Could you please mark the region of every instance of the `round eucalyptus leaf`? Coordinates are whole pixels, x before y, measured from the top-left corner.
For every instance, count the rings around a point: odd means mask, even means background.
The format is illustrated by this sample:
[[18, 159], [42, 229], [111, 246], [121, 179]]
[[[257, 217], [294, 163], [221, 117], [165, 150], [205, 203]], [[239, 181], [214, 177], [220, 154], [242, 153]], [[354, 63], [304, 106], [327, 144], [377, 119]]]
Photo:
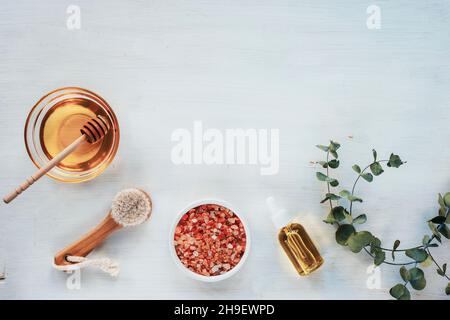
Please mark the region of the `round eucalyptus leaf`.
[[345, 219], [346, 217], [344, 212], [344, 208], [341, 206], [337, 206], [332, 209], [332, 214], [335, 220], [339, 222]]
[[336, 232], [335, 236], [336, 238], [336, 242], [341, 245], [345, 246], [349, 237], [356, 232], [355, 228], [352, 225], [348, 224], [343, 224], [345, 225], [340, 225]]
[[383, 173], [384, 171], [380, 163], [379, 162], [375, 162], [370, 165], [370, 169], [373, 175], [377, 176]]
[[408, 282], [409, 281], [411, 276], [410, 275], [409, 271], [405, 268], [407, 267], [402, 266], [400, 269], [400, 274], [402, 278], [405, 282]]
[[347, 244], [352, 252], [357, 253], [361, 251], [364, 247], [370, 244], [373, 238], [372, 234], [370, 232], [366, 231], [361, 231], [351, 235], [347, 241]]
[[333, 169], [335, 169], [339, 167], [339, 160], [334, 159], [328, 162], [328, 166]]
[[362, 214], [358, 216], [353, 220], [353, 223], [358, 224], [362, 224], [366, 222], [367, 220], [367, 216], [364, 214]]
[[373, 175], [370, 173], [365, 173], [361, 175], [362, 178], [368, 182], [372, 182], [373, 180]]
[[390, 289], [390, 291], [389, 291], [391, 296], [398, 300], [410, 300], [410, 293], [408, 289], [402, 284], [396, 284], [395, 286]]
[[427, 252], [425, 250], [417, 248], [413, 248], [405, 251], [405, 254], [409, 257], [417, 262], [422, 262], [426, 260], [428, 256]]
[[445, 194], [443, 198], [443, 200], [445, 204], [449, 209], [450, 207], [450, 192], [449, 192]]
[[424, 276], [424, 272], [421, 269], [417, 268], [411, 268], [409, 271], [410, 276], [410, 280], [409, 282], [413, 288], [417, 290], [421, 290], [425, 288], [426, 284], [426, 280]]
[[352, 166], [352, 169], [359, 174], [360, 172], [361, 174], [361, 168], [356, 164]]
[[385, 258], [386, 256], [384, 251], [382, 250], [377, 250], [375, 254], [374, 261], [374, 265], [377, 266], [381, 265], [385, 260]]

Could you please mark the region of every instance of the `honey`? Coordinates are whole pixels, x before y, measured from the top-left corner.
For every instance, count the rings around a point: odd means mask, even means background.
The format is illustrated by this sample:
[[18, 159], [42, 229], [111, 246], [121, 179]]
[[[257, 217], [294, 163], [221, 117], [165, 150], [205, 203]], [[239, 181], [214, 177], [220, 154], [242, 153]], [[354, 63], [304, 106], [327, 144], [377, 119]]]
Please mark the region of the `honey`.
[[[71, 98], [60, 101], [51, 107], [46, 113], [42, 120], [39, 132], [40, 139], [39, 139], [43, 153], [50, 159], [52, 158], [63, 150], [81, 135], [80, 130], [87, 121], [99, 115], [106, 119], [110, 118], [99, 104], [91, 100], [83, 98]], [[114, 142], [114, 132], [108, 132], [104, 138], [97, 143], [83, 143], [72, 153], [57, 165], [65, 171], [76, 172], [88, 171], [102, 163], [112, 147]]]

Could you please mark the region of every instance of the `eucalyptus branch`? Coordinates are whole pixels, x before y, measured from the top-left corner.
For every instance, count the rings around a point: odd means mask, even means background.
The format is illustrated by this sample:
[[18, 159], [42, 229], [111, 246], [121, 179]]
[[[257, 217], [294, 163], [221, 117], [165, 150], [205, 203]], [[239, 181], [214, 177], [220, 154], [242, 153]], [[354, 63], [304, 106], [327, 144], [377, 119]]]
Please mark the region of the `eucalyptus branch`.
[[445, 277], [446, 279], [450, 281], [450, 277], [446, 274], [446, 270], [443, 269], [436, 261], [432, 255], [428, 247], [426, 250], [433, 263], [437, 266], [438, 270], [441, 272], [441, 276]]
[[[437, 267], [437, 273], [448, 280], [450, 279], [446, 272], [447, 264], [439, 265], [431, 253], [430, 248], [439, 246], [443, 237], [450, 239], [450, 230], [447, 225], [450, 221], [450, 192], [443, 196], [439, 195], [439, 215], [428, 221], [428, 225], [432, 232], [431, 236], [425, 235], [422, 240], [422, 245], [404, 249], [399, 249], [400, 241], [396, 240], [391, 249], [382, 246], [381, 240], [368, 231], [357, 231], [355, 226], [365, 223], [367, 219], [365, 213], [353, 218], [353, 202], [363, 202], [363, 200], [355, 194], [357, 184], [362, 178], [369, 183], [384, 172], [383, 164], [390, 168], [398, 168], [405, 163], [399, 156], [392, 153], [388, 159], [378, 160], [376, 151], [372, 149], [374, 161], [362, 169], [356, 164], [351, 167], [358, 175], [355, 180], [350, 191], [343, 189], [338, 194], [332, 193], [332, 188], [336, 188], [340, 184], [337, 179], [330, 176], [331, 170], [339, 167], [338, 155], [337, 151], [340, 147], [339, 143], [331, 141], [328, 146], [320, 145], [316, 147], [326, 152], [326, 161], [317, 161], [325, 170], [325, 174], [316, 171], [316, 177], [321, 181], [326, 182], [327, 192], [321, 203], [328, 202], [330, 211], [324, 222], [338, 227], [335, 234], [337, 244], [347, 246], [353, 253], [358, 253], [363, 250], [373, 259], [376, 266], [383, 264], [395, 266], [400, 266], [400, 273], [403, 283], [399, 283], [390, 289], [390, 294], [398, 300], [410, 299], [409, 285], [416, 290], [422, 290], [426, 285], [424, 273], [418, 266], [421, 262], [424, 266], [434, 263]], [[406, 262], [395, 262], [395, 254], [401, 252], [412, 261]], [[338, 203], [344, 198], [350, 202], [348, 210]], [[390, 253], [392, 261], [386, 261], [386, 252]], [[450, 294], [450, 282], [445, 289], [446, 294]], [[337, 205], [333, 207], [333, 201], [337, 201]], [[406, 266], [413, 266], [408, 270]]]
[[[354, 195], [355, 189], [358, 182], [362, 176], [370, 167], [375, 161], [365, 167], [358, 175], [354, 182], [354, 183], [351, 190], [351, 195]], [[352, 201], [350, 204], [349, 212], [352, 213], [353, 203]], [[390, 161], [388, 160], [380, 160], [378, 161], [379, 163], [384, 162], [382, 163]]]

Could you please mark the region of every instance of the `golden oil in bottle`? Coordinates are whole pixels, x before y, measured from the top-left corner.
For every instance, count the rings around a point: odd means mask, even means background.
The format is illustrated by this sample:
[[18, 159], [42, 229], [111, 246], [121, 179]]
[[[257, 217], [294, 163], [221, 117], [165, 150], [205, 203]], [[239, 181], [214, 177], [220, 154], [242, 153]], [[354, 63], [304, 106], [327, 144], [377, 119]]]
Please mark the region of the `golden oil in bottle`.
[[300, 276], [306, 276], [319, 268], [324, 262], [317, 248], [306, 231], [303, 226], [297, 223], [290, 223], [290, 218], [286, 213], [286, 211], [276, 207], [274, 199], [271, 197], [266, 200], [272, 214], [272, 220], [276, 227], [279, 228], [278, 239], [281, 246]]
[[[82, 98], [69, 98], [61, 101], [54, 105], [46, 114], [41, 123], [40, 130], [40, 141], [42, 149], [49, 160], [59, 153], [69, 145], [81, 135], [80, 128], [89, 120], [99, 115], [108, 118], [103, 108], [93, 101]], [[102, 141], [93, 144], [89, 143], [83, 143], [72, 153], [57, 165], [62, 169], [75, 172], [87, 171], [101, 163], [107, 155], [112, 146], [114, 138], [112, 132], [108, 132]]]
[[278, 239], [282, 247], [299, 274], [302, 276], [307, 275], [319, 268], [323, 263], [324, 261], [319, 252], [306, 231], [303, 226], [297, 223], [290, 223], [279, 231]]

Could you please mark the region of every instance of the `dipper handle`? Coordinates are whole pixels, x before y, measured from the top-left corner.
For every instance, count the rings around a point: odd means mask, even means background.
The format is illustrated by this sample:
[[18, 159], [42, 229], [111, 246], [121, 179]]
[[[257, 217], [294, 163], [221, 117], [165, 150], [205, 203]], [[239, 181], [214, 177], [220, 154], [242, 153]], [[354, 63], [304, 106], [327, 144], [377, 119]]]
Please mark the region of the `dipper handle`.
[[80, 130], [81, 136], [74, 141], [45, 165], [31, 176], [17, 188], [3, 198], [4, 203], [8, 203], [15, 199], [20, 194], [49, 171], [63, 160], [77, 148], [82, 142], [86, 141], [89, 143], [95, 143], [103, 139], [109, 130], [109, 126], [107, 121], [102, 116], [98, 115], [97, 117], [89, 120]]
[[59, 163], [77, 148], [79, 144], [86, 140], [86, 135], [81, 135], [80, 137], [67, 147], [44, 166], [42, 167], [36, 172], [28, 178], [18, 187], [11, 192], [3, 198], [4, 203], [8, 203], [15, 199], [15, 198], [29, 187]]

